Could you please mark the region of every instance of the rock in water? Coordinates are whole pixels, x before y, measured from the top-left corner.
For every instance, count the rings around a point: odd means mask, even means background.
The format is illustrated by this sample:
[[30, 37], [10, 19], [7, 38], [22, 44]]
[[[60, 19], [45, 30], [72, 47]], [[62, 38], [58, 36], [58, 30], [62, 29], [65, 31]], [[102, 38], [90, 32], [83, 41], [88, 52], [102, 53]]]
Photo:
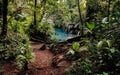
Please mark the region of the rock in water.
[[46, 49], [46, 45], [44, 44], [43, 44], [40, 49], [41, 50], [45, 50]]

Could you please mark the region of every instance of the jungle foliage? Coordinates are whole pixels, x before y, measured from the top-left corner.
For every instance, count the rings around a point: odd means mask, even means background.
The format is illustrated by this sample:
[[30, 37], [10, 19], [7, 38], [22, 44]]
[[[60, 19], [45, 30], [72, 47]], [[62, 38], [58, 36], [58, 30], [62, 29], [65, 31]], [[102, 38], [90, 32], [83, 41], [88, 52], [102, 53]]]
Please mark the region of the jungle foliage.
[[5, 64], [7, 62], [13, 62], [14, 60], [15, 64], [19, 67], [17, 68], [23, 69], [23, 68], [25, 65], [25, 63], [33, 60], [33, 56], [34, 56], [32, 52], [30, 44], [28, 38], [19, 34], [20, 33], [15, 33], [11, 32], [7, 34], [5, 39], [0, 40], [1, 44], [0, 42], [0, 64], [1, 66]]
[[[20, 64], [29, 60], [32, 56], [31, 49], [30, 51], [29, 45], [24, 36], [28, 36], [29, 39], [37, 38], [45, 41], [51, 38], [51, 36], [54, 32], [54, 27], [61, 28], [65, 30], [67, 32], [69, 32], [76, 35], [80, 35], [80, 41], [73, 43], [75, 42], [71, 43], [73, 44], [67, 51], [65, 57], [70, 61], [74, 61], [73, 64], [69, 70], [68, 75], [119, 75], [120, 73], [120, 0], [67, 0], [0, 0], [0, 53], [0, 61], [7, 61], [12, 58], [14, 58], [14, 61], [18, 63], [19, 62]], [[53, 52], [56, 52], [56, 49], [54, 49]]]

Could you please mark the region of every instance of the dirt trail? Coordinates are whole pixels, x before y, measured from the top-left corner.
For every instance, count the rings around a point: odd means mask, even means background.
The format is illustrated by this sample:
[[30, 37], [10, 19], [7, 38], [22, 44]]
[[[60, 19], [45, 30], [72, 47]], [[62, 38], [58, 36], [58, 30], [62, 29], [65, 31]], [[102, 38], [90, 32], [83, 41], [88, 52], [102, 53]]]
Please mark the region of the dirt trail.
[[[35, 60], [34, 62], [30, 62], [28, 65], [29, 70], [25, 71], [18, 72], [20, 71], [18, 70], [17, 70], [13, 63], [9, 63], [4, 65], [3, 67], [4, 71], [3, 73], [0, 73], [0, 75], [66, 75], [66, 72], [70, 66], [71, 65], [68, 61], [64, 60], [60, 61], [57, 65], [60, 67], [55, 68], [57, 67], [53, 67], [52, 64], [51, 66], [53, 58], [57, 57], [53, 55], [48, 49], [44, 50], [40, 50], [40, 49], [42, 45], [42, 43], [32, 43], [32, 49], [35, 55]], [[58, 54], [57, 56], [59, 56]]]
[[32, 43], [32, 49], [35, 54], [35, 61], [30, 63], [29, 64], [28, 66], [30, 70], [28, 71], [28, 75], [66, 75], [66, 70], [68, 69], [71, 64], [67, 61], [65, 60], [63, 60], [57, 64], [60, 66], [56, 68], [51, 66], [53, 58], [55, 57], [50, 51], [46, 49], [47, 50], [40, 50], [40, 47], [43, 45], [40, 43]]

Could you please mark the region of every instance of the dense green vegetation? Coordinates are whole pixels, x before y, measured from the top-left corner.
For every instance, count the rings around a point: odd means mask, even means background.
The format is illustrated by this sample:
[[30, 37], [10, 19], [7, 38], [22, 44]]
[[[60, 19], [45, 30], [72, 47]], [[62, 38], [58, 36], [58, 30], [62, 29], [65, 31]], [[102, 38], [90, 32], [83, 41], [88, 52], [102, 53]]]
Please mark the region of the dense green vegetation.
[[13, 61], [17, 64], [15, 65], [18, 65], [18, 68], [23, 68], [25, 64], [26, 63], [30, 61], [32, 61], [33, 55], [32, 50], [31, 52], [31, 47], [27, 38], [22, 36], [18, 33], [14, 33], [10, 32], [10, 34], [9, 32], [7, 36], [6, 34], [6, 39], [4, 40], [0, 40], [1, 44], [0, 42], [0, 64], [1, 66], [7, 62], [9, 62]]
[[[64, 52], [67, 60], [72, 61], [73, 61], [73, 63], [69, 70], [68, 75], [119, 75], [120, 73], [120, 0], [67, 0], [0, 0], [0, 65], [1, 65], [10, 60], [14, 60], [18, 66], [22, 68], [23, 65], [33, 59], [32, 49], [31, 51], [29, 41], [28, 39], [47, 42], [51, 43], [56, 45], [57, 39], [53, 40], [54, 39], [51, 39], [53, 34], [55, 33], [54, 28], [59, 28], [64, 30], [72, 34], [77, 35], [79, 36], [79, 40], [78, 38], [77, 41], [72, 40], [72, 45], [65, 51]], [[54, 50], [51, 51], [58, 53], [55, 51], [57, 46], [55, 46]]]

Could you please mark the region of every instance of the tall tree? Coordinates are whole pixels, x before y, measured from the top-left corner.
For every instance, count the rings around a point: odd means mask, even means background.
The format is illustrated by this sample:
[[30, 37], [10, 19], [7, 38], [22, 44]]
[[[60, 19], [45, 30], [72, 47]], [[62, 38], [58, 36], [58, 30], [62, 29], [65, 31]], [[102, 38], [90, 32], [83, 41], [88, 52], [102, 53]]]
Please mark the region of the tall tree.
[[110, 4], [111, 0], [108, 0], [108, 8], [107, 13], [108, 11], [108, 17], [107, 15], [108, 19], [108, 24], [109, 22], [108, 26], [108, 30], [110, 26], [110, 22], [109, 24], [110, 20]]
[[35, 0], [34, 5], [34, 25], [36, 26], [37, 25], [36, 20], [36, 10], [37, 4], [37, 0]]
[[3, 23], [1, 36], [4, 36], [5, 37], [7, 33], [7, 15], [8, 11], [7, 6], [8, 8], [8, 0], [3, 0]]
[[0, 18], [2, 18], [2, 1], [0, 1]]
[[81, 35], [83, 35], [83, 25], [84, 23], [83, 22], [81, 10], [80, 5], [80, 0], [77, 0], [77, 4], [78, 8], [79, 17], [81, 25]]

